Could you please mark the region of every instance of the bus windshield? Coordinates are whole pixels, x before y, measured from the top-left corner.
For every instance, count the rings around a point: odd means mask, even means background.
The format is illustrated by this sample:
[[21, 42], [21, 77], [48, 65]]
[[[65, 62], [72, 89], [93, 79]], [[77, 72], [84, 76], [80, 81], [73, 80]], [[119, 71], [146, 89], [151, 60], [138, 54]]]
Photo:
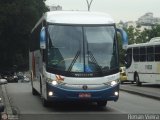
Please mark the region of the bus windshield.
[[116, 37], [115, 26], [113, 25], [89, 25], [84, 26], [76, 25], [48, 25], [48, 30], [47, 55], [47, 66], [55, 71], [71, 72], [82, 73], [93, 73], [95, 72], [100, 73], [104, 73], [114, 69], [118, 67], [118, 57]]

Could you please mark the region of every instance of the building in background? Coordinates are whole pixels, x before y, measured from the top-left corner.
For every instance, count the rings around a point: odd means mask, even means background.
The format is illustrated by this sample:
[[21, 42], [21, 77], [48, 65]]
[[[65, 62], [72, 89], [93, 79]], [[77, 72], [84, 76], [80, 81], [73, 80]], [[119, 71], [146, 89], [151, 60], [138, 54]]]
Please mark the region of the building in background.
[[48, 6], [49, 10], [52, 11], [61, 11], [62, 10], [62, 6], [58, 5], [57, 6], [55, 5], [51, 5], [53, 6]]
[[148, 26], [158, 24], [160, 24], [160, 18], [156, 17], [153, 16], [153, 13], [150, 12], [145, 14], [139, 18], [138, 19], [137, 24], [142, 25]]
[[145, 29], [151, 29], [152, 27], [153, 26], [157, 24], [160, 24], [160, 18], [156, 17], [153, 16], [153, 13], [149, 12], [150, 13], [145, 13], [143, 16], [139, 17], [137, 21], [129, 21], [125, 22], [121, 21], [118, 23], [118, 26], [126, 28], [129, 28], [131, 26], [140, 30], [141, 31], [143, 31]]

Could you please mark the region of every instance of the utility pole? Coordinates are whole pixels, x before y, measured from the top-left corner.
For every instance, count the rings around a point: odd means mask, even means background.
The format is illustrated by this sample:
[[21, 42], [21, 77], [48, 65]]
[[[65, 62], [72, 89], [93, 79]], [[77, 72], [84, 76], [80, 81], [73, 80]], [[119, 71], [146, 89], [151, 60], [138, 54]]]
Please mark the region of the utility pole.
[[93, 0], [90, 1], [90, 2], [87, 0], [86, 0], [88, 9], [88, 11], [90, 11], [91, 3], [92, 5]]

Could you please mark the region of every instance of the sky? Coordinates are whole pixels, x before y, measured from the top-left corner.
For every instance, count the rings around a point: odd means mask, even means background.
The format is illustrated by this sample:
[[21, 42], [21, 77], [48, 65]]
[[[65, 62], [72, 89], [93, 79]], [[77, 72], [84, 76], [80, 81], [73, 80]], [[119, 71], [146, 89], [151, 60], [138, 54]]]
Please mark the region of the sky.
[[[152, 12], [154, 17], [160, 17], [160, 0], [93, 0], [90, 11], [95, 11], [104, 12], [109, 14], [114, 18], [116, 22], [119, 22], [121, 20], [125, 22], [126, 21], [134, 21], [138, 20], [138, 18], [148, 12]], [[86, 0], [47, 0], [46, 3], [48, 5], [58, 5], [62, 6], [63, 10], [87, 10], [87, 5]], [[87, 0], [89, 1], [91, 0]]]

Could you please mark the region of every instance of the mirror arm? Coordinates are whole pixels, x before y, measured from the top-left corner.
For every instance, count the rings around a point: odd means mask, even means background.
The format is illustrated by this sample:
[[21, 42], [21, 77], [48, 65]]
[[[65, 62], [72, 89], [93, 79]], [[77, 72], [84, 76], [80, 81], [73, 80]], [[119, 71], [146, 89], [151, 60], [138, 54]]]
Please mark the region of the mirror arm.
[[127, 49], [128, 41], [128, 36], [126, 32], [122, 29], [117, 28], [117, 32], [119, 32], [121, 34], [123, 46], [123, 49]]

